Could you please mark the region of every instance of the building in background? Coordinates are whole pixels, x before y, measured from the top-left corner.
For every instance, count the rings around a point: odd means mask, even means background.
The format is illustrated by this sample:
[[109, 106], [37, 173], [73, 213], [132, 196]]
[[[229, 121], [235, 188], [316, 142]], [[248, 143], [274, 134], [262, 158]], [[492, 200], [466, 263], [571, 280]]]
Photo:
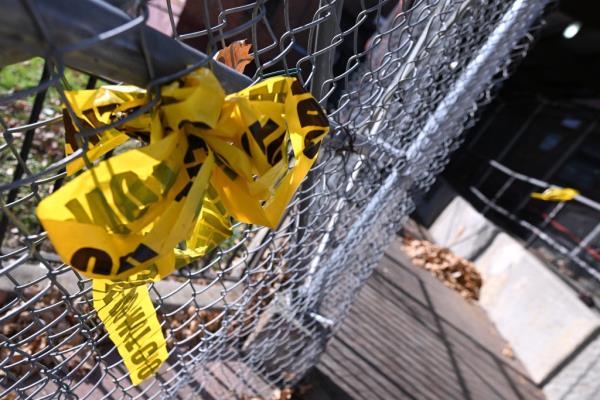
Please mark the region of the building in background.
[[[415, 215], [428, 228], [436, 241], [473, 262], [483, 278], [480, 303], [504, 337], [509, 341], [536, 383], [543, 388], [548, 399], [600, 399], [600, 207], [600, 79], [597, 73], [600, 69], [600, 3], [581, 0], [562, 1], [547, 15], [529, 55], [515, 67], [512, 77], [496, 88], [497, 96], [481, 113], [476, 124], [466, 133], [463, 146], [454, 155], [442, 177], [431, 191], [425, 195]], [[560, 190], [540, 196], [533, 193], [543, 193], [551, 187], [575, 189], [578, 193]]]
[[[485, 109], [476, 125], [466, 134], [464, 144], [454, 156], [442, 179], [489, 219], [515, 237], [550, 264], [577, 292], [588, 305], [599, 304], [600, 282], [594, 271], [600, 272], [600, 184], [600, 79], [597, 73], [600, 69], [600, 3], [577, 0], [563, 2], [549, 14], [529, 55], [516, 68], [513, 76], [500, 87], [497, 98]], [[544, 191], [524, 178], [532, 178], [554, 185], [578, 190], [588, 201], [571, 201], [563, 203], [533, 199], [530, 193]], [[438, 213], [443, 208], [442, 183], [426, 197], [440, 204], [430, 204], [420, 211], [425, 224], [431, 224]], [[526, 176], [516, 178], [514, 172]]]

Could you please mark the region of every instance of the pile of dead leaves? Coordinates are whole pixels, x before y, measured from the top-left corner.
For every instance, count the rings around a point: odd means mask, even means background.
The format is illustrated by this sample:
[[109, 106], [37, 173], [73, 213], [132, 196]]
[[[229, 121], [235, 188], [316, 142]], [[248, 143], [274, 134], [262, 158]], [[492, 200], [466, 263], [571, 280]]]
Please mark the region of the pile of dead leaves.
[[55, 371], [56, 375], [70, 373], [80, 377], [89, 372], [96, 362], [95, 357], [86, 345], [86, 338], [78, 332], [73, 331], [83, 323], [92, 327], [99, 324], [98, 320], [91, 316], [91, 306], [85, 302], [71, 305], [77, 308], [79, 315], [75, 315], [67, 306], [63, 296], [53, 285], [40, 296], [35, 302], [33, 297], [39, 295], [39, 287], [30, 287], [24, 290], [21, 300], [11, 300], [10, 295], [5, 292], [0, 297], [0, 306], [8, 310], [6, 314], [10, 314], [14, 310], [20, 310], [18, 314], [4, 322], [0, 328], [0, 334], [9, 341], [0, 340], [0, 360], [4, 360], [4, 365], [0, 373], [0, 378], [5, 377], [8, 373], [13, 377], [21, 377], [27, 373], [33, 378], [38, 377], [41, 370], [45, 368], [50, 369], [60, 366], [60, 371]]
[[[27, 306], [27, 302], [40, 293], [40, 288], [30, 286], [20, 294], [21, 299], [13, 299], [10, 293], [0, 292], [0, 308], [5, 308], [8, 314], [12, 311], [20, 311], [0, 326], [0, 360], [5, 360], [5, 364], [0, 371], [0, 379], [6, 377], [6, 370], [13, 377], [21, 377], [27, 373], [34, 379], [38, 379], [43, 368], [52, 369], [60, 365], [61, 371], [54, 372], [82, 377], [95, 368], [98, 362], [95, 354], [86, 343], [86, 339], [80, 331], [83, 324], [95, 333], [91, 339], [96, 340], [105, 335], [105, 331], [92, 309], [89, 299], [67, 300], [56, 287], [52, 286], [35, 301]], [[190, 347], [197, 345], [207, 332], [214, 333], [220, 328], [224, 313], [217, 310], [200, 310], [193, 303], [184, 311], [179, 312], [170, 317], [167, 322], [171, 334], [165, 332], [169, 345], [181, 342]], [[109, 351], [112, 342], [105, 340], [96, 344], [103, 351]], [[18, 343], [17, 347], [10, 348], [9, 343]], [[71, 301], [71, 307], [66, 306]], [[72, 308], [76, 310], [74, 314]]]
[[269, 397], [249, 396], [245, 395], [240, 398], [243, 400], [291, 400], [293, 395], [293, 390], [290, 388], [285, 388], [283, 389], [275, 389]]
[[449, 249], [438, 246], [428, 241], [415, 239], [406, 236], [403, 240], [403, 249], [409, 257], [414, 265], [426, 269], [441, 281], [448, 287], [456, 291], [463, 297], [470, 300], [478, 300], [482, 283], [482, 279], [472, 263], [452, 253]]
[[217, 310], [201, 310], [195, 304], [191, 304], [185, 311], [178, 312], [167, 318], [167, 323], [164, 334], [167, 339], [167, 343], [170, 347], [176, 344], [181, 345], [185, 344], [188, 347], [193, 347], [201, 342], [206, 333], [215, 333], [220, 329], [224, 313]]

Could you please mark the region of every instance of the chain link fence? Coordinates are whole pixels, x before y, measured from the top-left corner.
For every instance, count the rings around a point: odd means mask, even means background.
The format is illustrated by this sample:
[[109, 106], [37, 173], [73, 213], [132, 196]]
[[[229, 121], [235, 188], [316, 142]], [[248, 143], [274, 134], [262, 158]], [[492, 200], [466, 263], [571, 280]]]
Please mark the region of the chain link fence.
[[[580, 298], [588, 306], [597, 306], [600, 275], [598, 268], [600, 264], [600, 255], [597, 250], [600, 234], [600, 225], [597, 221], [600, 210], [600, 204], [592, 199], [580, 194], [568, 201], [536, 201], [530, 197], [532, 192], [542, 192], [549, 188], [560, 188], [560, 186], [517, 172], [494, 160], [490, 160], [489, 165], [492, 173], [501, 174], [504, 179], [502, 186], [494, 194], [485, 193], [482, 187], [472, 186], [468, 189], [483, 206], [481, 213], [505, 223], [509, 221], [520, 230], [519, 234], [523, 238], [525, 247], [531, 249], [577, 291]], [[513, 209], [508, 209], [499, 201], [503, 195], [518, 185], [530, 192], [520, 198]]]
[[[5, 0], [0, 18], [0, 113], [3, 132], [0, 142], [0, 245], [0, 398], [245, 398], [273, 396], [274, 390], [293, 386], [317, 361], [327, 341], [344, 318], [356, 294], [412, 208], [413, 193], [427, 189], [446, 164], [449, 153], [458, 147], [460, 134], [491, 97], [494, 86], [506, 77], [515, 61], [526, 53], [534, 27], [548, 2], [541, 0], [335, 0], [285, 1], [205, 0], [126, 1]], [[60, 104], [70, 107], [63, 93], [67, 88], [92, 88], [105, 82], [124, 82], [152, 89], [207, 63], [217, 51], [239, 38], [251, 43], [254, 60], [243, 76], [215, 62], [211, 66], [228, 93], [273, 74], [295, 75], [316, 96], [328, 114], [333, 130], [322, 147], [318, 162], [309, 174], [276, 230], [237, 223], [233, 237], [206, 257], [149, 286], [168, 346], [170, 357], [157, 374], [138, 386], [132, 386], [126, 369], [91, 305], [91, 282], [58, 259], [33, 213], [39, 201], [67, 181], [64, 166], [83, 152], [64, 157], [64, 135]], [[147, 21], [161, 25], [166, 35], [147, 27]]]

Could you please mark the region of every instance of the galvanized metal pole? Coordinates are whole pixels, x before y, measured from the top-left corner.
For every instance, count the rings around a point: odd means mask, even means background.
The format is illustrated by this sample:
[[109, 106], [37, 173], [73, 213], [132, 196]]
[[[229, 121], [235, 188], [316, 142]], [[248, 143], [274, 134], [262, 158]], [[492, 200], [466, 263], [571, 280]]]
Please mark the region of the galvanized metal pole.
[[[423, 128], [408, 147], [404, 155], [406, 162], [401, 170], [388, 176], [384, 185], [373, 198], [366, 209], [373, 210], [384, 207], [393, 197], [386, 198], [386, 194], [393, 186], [397, 191], [399, 185], [402, 191], [408, 191], [424, 172], [414, 168], [420, 168], [420, 163], [416, 162], [424, 154], [432, 153], [449, 139], [456, 137], [463, 131], [461, 126], [446, 126], [444, 121], [455, 120], [457, 115], [466, 114], [483, 91], [490, 86], [495, 74], [509, 57], [510, 53], [520, 39], [527, 35], [534, 21], [539, 17], [550, 0], [515, 0], [505, 13], [494, 30], [455, 82], [453, 86], [429, 118]], [[323, 289], [325, 282], [333, 277], [325, 275], [344, 259], [354, 250], [355, 230], [364, 228], [364, 224], [369, 224], [370, 213], [365, 212], [352, 226], [345, 238], [320, 268], [323, 271], [314, 290], [318, 300], [316, 304], [317, 313], [324, 296]], [[324, 317], [336, 318], [328, 315]]]
[[[141, 34], [152, 49], [148, 54], [156, 78], [162, 78], [184, 71], [191, 66], [210, 65], [226, 92], [235, 92], [248, 86], [252, 82], [249, 78], [218, 62], [213, 61], [210, 57], [147, 26], [143, 17], [133, 19], [120, 9], [101, 0], [31, 0], [26, 3], [20, 0], [5, 0], [2, 5], [7, 12], [0, 13], [0, 67], [25, 60], [36, 56], [61, 58], [67, 66], [114, 81], [132, 84], [142, 87], [147, 86], [152, 79], [142, 47]], [[51, 44], [59, 43], [61, 47], [55, 48]], [[45, 34], [51, 39], [51, 43], [45, 40]], [[33, 9], [28, 9], [27, 4]]]

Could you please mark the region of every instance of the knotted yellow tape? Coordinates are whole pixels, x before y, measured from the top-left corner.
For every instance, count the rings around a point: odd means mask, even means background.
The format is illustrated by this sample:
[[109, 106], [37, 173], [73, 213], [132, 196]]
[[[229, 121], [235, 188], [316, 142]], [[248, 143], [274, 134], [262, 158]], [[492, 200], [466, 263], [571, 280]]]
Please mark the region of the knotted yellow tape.
[[[88, 162], [97, 163], [38, 204], [37, 215], [61, 258], [84, 275], [93, 278], [94, 305], [131, 373], [134, 385], [154, 372], [166, 358], [164, 339], [150, 301], [145, 285], [204, 255], [213, 247], [231, 235], [231, 217], [246, 223], [275, 227], [282, 217], [287, 205], [315, 160], [320, 144], [329, 130], [328, 120], [315, 99], [292, 77], [273, 77], [227, 97], [214, 75], [207, 69], [201, 69], [162, 88], [160, 102], [151, 111], [89, 138], [86, 154]], [[79, 150], [78, 127], [98, 127], [125, 117], [149, 101], [146, 91], [130, 86], [106, 86], [100, 89], [66, 92], [76, 118], [75, 122], [65, 112], [66, 154]], [[144, 146], [98, 161], [132, 137], [137, 138]], [[72, 175], [84, 167], [84, 159], [78, 159], [67, 165], [67, 174]], [[143, 330], [137, 325], [141, 319], [147, 321]], [[128, 340], [123, 334], [136, 336], [134, 341]]]
[[547, 201], [556, 201], [563, 202], [570, 201], [576, 198], [580, 193], [575, 189], [570, 188], [550, 187], [545, 190], [541, 193], [535, 192], [531, 193], [531, 198]]

